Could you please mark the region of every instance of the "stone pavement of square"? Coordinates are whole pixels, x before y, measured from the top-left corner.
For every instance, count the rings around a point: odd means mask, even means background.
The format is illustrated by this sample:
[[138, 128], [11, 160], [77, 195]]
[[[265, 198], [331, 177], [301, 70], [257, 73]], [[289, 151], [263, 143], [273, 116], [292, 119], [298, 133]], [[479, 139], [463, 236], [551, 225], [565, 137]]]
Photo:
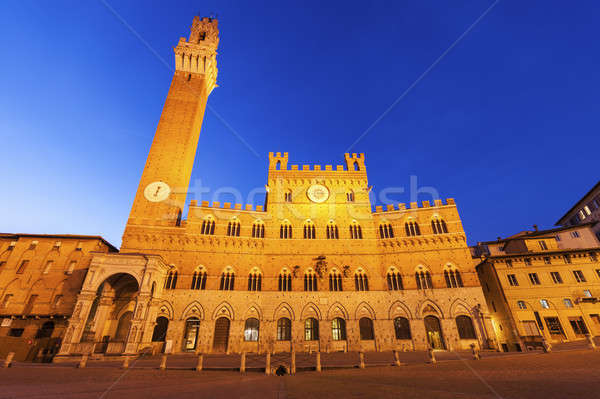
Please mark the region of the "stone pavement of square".
[[600, 351], [574, 350], [545, 354], [533, 353], [505, 356], [488, 356], [476, 362], [463, 354], [445, 353], [437, 364], [427, 364], [422, 361], [407, 361], [408, 365], [400, 367], [372, 365], [379, 362], [367, 353], [367, 369], [349, 368], [327, 369], [320, 373], [313, 371], [298, 372], [295, 376], [265, 376], [262, 372], [250, 370], [242, 376], [238, 371], [224, 370], [208, 370], [200, 372], [191, 369], [191, 357], [174, 359], [167, 370], [157, 370], [154, 359], [142, 360], [148, 364], [133, 363], [130, 369], [122, 370], [116, 362], [90, 362], [85, 369], [78, 369], [69, 364], [17, 364], [7, 369], [0, 369], [0, 398], [217, 398], [303, 398], [338, 398], [354, 397], [377, 398], [541, 398], [545, 399], [584, 398], [600, 398]]

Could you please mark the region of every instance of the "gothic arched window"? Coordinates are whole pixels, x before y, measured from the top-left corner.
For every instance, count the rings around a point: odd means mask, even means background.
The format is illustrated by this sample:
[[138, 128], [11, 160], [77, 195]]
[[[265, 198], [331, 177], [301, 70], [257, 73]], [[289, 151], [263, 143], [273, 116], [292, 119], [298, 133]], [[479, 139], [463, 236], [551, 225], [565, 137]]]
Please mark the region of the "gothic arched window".
[[228, 269], [221, 274], [219, 289], [222, 290], [233, 290], [234, 288], [235, 278], [235, 274], [232, 270]]
[[446, 268], [444, 271], [444, 276], [447, 287], [448, 288], [452, 288], [463, 287], [463, 283], [461, 275], [459, 271], [455, 268]]
[[229, 236], [239, 236], [240, 234], [240, 229], [241, 225], [239, 221], [235, 218], [228, 223], [227, 234]]
[[448, 233], [446, 222], [442, 219], [438, 217], [436, 217], [432, 219], [431, 223], [433, 234], [441, 234]]
[[477, 339], [474, 327], [472, 321], [470, 317], [464, 315], [456, 316], [456, 323], [458, 332], [460, 339]]
[[305, 332], [305, 340], [307, 341], [311, 341], [318, 340], [319, 338], [319, 326], [318, 322], [319, 321], [314, 318], [308, 318], [305, 322], [304, 330]]
[[309, 220], [307, 220], [304, 224], [303, 229], [304, 235], [304, 239], [315, 239], [316, 235], [316, 231], [315, 226], [313, 222]]
[[326, 229], [326, 233], [327, 239], [339, 239], [339, 231], [338, 227], [332, 219], [328, 224]]
[[352, 239], [362, 239], [362, 230], [360, 225], [355, 221], [353, 221], [349, 227], [351, 240]]
[[369, 290], [368, 279], [367, 275], [360, 269], [355, 273], [354, 277], [355, 281], [355, 287], [356, 291], [367, 291]]
[[429, 289], [433, 288], [433, 286], [430, 272], [428, 271], [424, 271], [420, 270], [415, 273], [415, 277], [417, 285], [417, 289]]
[[277, 340], [280, 341], [290, 341], [291, 339], [291, 320], [288, 318], [283, 317], [285, 318], [280, 318], [277, 322]]
[[396, 339], [412, 339], [411, 333], [409, 319], [402, 317], [398, 317], [394, 319], [394, 326]]
[[292, 237], [292, 227], [288, 220], [286, 220], [281, 223], [280, 228], [280, 238], [283, 239], [291, 239]]
[[406, 235], [409, 236], [416, 236], [421, 235], [420, 229], [418, 223], [414, 221], [409, 221], [405, 223], [405, 227]]
[[167, 276], [167, 280], [166, 278], [164, 289], [175, 289], [177, 284], [178, 271], [170, 271]]
[[388, 290], [393, 291], [398, 290], [402, 290], [404, 289], [403, 284], [402, 277], [398, 270], [394, 269], [396, 268], [392, 268], [388, 271], [387, 276], [387, 280]]
[[309, 269], [304, 275], [304, 291], [317, 291], [317, 277], [315, 273], [312, 269]]
[[244, 340], [254, 342], [258, 341], [259, 337], [259, 320], [255, 318], [250, 318], [246, 320], [244, 330]]
[[205, 270], [203, 268], [199, 268], [201, 269], [194, 271], [192, 278], [191, 289], [196, 290], [204, 290], [206, 287], [207, 274]]
[[260, 272], [257, 268], [254, 268], [250, 273], [248, 279], [248, 291], [261, 291], [262, 276]]
[[391, 224], [389, 223], [383, 223], [379, 225], [379, 230], [380, 238], [385, 239], [390, 238], [394, 238], [394, 232]]
[[208, 216], [203, 222], [201, 228], [201, 234], [206, 235], [212, 235], [214, 234], [215, 226], [215, 222], [212, 216]]
[[264, 238], [265, 230], [265, 226], [263, 221], [262, 220], [258, 220], [253, 223], [252, 230], [252, 237], [255, 238]]
[[283, 269], [280, 273], [278, 277], [278, 290], [281, 291], [291, 291], [292, 289], [292, 278], [291, 274], [287, 269]]
[[334, 269], [330, 272], [329, 277], [329, 290], [332, 291], [343, 291], [342, 282], [342, 276], [340, 272], [335, 269]]

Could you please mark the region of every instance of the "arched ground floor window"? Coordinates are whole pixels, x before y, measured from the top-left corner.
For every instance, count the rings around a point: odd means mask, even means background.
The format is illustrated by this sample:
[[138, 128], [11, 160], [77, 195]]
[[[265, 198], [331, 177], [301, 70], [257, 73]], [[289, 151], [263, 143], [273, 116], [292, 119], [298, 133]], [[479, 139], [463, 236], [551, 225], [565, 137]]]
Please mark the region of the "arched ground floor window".
[[340, 318], [336, 318], [332, 320], [332, 337], [334, 341], [337, 341], [346, 340], [346, 323], [344, 319]]
[[255, 318], [250, 318], [245, 321], [244, 335], [244, 340], [246, 341], [257, 342], [259, 338], [259, 320]]
[[411, 339], [412, 337], [410, 327], [410, 323], [408, 319], [404, 317], [398, 317], [394, 319], [394, 326], [396, 339]]
[[442, 331], [440, 321], [437, 317], [431, 315], [424, 317], [424, 322], [428, 340], [429, 345], [434, 349], [445, 349], [445, 345]]
[[280, 318], [277, 322], [277, 340], [280, 341], [290, 341], [291, 339], [291, 320], [288, 318]]
[[156, 324], [154, 328], [152, 339], [152, 342], [164, 342], [165, 340], [168, 327], [169, 321], [166, 317], [162, 316], [161, 316], [156, 319]]
[[369, 318], [364, 317], [359, 320], [360, 339], [363, 340], [374, 340], [374, 334], [373, 323], [371, 319]]
[[319, 338], [319, 329], [318, 320], [317, 320], [313, 318], [310, 318], [305, 321], [305, 340], [307, 341], [311, 341], [318, 340]]
[[475, 331], [472, 320], [469, 316], [461, 315], [456, 317], [456, 324], [458, 332], [460, 339], [477, 339]]
[[199, 328], [200, 328], [200, 319], [193, 317], [186, 320], [185, 327], [184, 339], [183, 344], [183, 351], [192, 351], [196, 349], [197, 345]]

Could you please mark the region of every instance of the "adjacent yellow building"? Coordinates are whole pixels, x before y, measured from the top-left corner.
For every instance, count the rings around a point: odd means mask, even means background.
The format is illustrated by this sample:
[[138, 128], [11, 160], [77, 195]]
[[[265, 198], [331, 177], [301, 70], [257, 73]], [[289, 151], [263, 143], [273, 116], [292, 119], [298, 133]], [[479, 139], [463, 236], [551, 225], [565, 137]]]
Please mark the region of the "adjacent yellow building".
[[521, 350], [542, 345], [543, 337], [550, 342], [563, 342], [585, 339], [586, 334], [600, 335], [600, 304], [597, 299], [600, 294], [600, 244], [594, 232], [595, 222], [541, 231], [526, 231], [504, 239], [480, 243], [473, 248], [474, 258], [479, 259], [477, 269], [491, 315], [495, 333], [503, 351]]

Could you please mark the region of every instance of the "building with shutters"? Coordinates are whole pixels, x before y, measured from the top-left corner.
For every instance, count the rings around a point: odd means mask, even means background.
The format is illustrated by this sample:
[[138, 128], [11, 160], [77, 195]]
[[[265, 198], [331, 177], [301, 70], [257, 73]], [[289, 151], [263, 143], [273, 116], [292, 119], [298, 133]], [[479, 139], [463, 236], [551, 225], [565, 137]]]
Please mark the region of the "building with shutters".
[[501, 348], [505, 351], [520, 351], [541, 346], [544, 338], [551, 343], [566, 342], [586, 339], [586, 334], [600, 336], [600, 260], [600, 243], [594, 232], [595, 222], [540, 231], [536, 229], [525, 231], [504, 239], [479, 243], [473, 249], [474, 258], [479, 259], [477, 269], [492, 319], [494, 330]]

